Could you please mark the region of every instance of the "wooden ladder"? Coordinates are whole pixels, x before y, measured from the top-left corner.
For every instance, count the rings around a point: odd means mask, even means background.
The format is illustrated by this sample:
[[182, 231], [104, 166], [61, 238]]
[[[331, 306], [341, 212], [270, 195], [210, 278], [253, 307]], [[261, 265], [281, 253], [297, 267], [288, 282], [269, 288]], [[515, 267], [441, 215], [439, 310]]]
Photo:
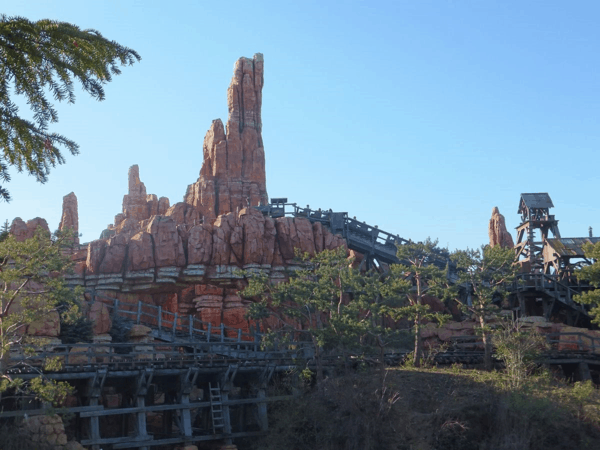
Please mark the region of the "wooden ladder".
[[218, 429], [224, 429], [224, 420], [222, 404], [221, 392], [219, 383], [217, 383], [216, 387], [212, 387], [211, 383], [209, 383], [209, 392], [211, 408], [212, 423], [213, 429], [213, 433], [216, 434]]

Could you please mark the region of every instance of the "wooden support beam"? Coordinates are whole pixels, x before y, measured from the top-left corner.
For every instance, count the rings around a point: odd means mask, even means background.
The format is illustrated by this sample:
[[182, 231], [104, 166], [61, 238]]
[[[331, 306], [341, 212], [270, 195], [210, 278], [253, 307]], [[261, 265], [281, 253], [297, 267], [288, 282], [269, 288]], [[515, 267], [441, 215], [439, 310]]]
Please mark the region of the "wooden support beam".
[[225, 443], [228, 445], [232, 444], [232, 440], [230, 436], [232, 433], [230, 415], [230, 409], [228, 400], [228, 391], [222, 391], [221, 394], [222, 401], [223, 419], [224, 426], [223, 429], [224, 435], [228, 437], [225, 438]]
[[591, 376], [588, 363], [586, 362], [580, 362], [578, 365], [578, 377], [580, 381], [587, 381], [592, 379]]
[[[90, 426], [89, 433], [91, 441], [97, 441], [101, 439], [100, 433], [99, 420], [99, 416], [90, 417]], [[89, 401], [89, 406], [98, 406], [98, 397], [91, 397]], [[99, 445], [95, 444], [97, 445], [92, 445], [92, 450], [100, 450]]]
[[[268, 423], [267, 406], [266, 402], [257, 403], [257, 408], [258, 422], [260, 430], [266, 432], [268, 429]], [[266, 398], [266, 391], [265, 387], [261, 386], [258, 391], [258, 399], [262, 399]]]

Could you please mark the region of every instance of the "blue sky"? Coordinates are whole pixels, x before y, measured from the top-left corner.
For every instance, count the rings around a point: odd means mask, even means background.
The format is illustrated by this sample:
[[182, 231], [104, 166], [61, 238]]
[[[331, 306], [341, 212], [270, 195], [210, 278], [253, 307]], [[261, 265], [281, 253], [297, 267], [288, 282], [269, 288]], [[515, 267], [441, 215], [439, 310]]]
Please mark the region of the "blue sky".
[[80, 91], [75, 104], [59, 106], [59, 121], [52, 129], [79, 142], [82, 152], [51, 172], [49, 182], [42, 186], [24, 174], [13, 173], [11, 204], [0, 203], [0, 219], [45, 217], [53, 230], [59, 224], [63, 196], [74, 190], [78, 198], [81, 241], [93, 241], [121, 209], [122, 196], [127, 193], [127, 170], [136, 163], [149, 193], [170, 197], [171, 205], [182, 200], [187, 185], [196, 181], [202, 162], [202, 140], [213, 119], [227, 119], [226, 91], [236, 58], [264, 53], [263, 125], [268, 195], [319, 208], [345, 211], [370, 224], [409, 239], [438, 238], [441, 245], [452, 249], [478, 246], [487, 242], [487, 227], [493, 206], [498, 206], [510, 229], [518, 225], [517, 205], [521, 192], [549, 192], [563, 237], [586, 236], [590, 225], [600, 234], [596, 170], [600, 136], [599, 3], [591, 1], [322, 1], [106, 1], [94, 2], [14, 0], [3, 5], [2, 13], [33, 19], [52, 18], [99, 30], [104, 36], [137, 50], [143, 59], [106, 86], [106, 101], [98, 103]]

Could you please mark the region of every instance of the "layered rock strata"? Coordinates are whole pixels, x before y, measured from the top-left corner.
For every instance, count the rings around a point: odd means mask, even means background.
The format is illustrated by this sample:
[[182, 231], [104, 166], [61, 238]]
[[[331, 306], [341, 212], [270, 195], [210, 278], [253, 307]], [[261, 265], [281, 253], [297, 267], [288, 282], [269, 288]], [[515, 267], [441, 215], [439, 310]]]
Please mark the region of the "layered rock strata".
[[307, 218], [272, 218], [263, 216], [256, 208], [243, 208], [237, 214], [229, 213], [219, 216], [213, 224], [202, 223], [191, 226], [176, 220], [186, 220], [184, 216], [157, 215], [148, 220], [138, 222], [135, 227], [127, 229], [117, 229], [115, 234], [106, 240], [100, 239], [89, 243], [84, 271], [79, 276], [83, 285], [120, 290], [159, 290], [161, 284], [215, 282], [223, 284], [231, 284], [242, 276], [236, 273], [240, 269], [253, 269], [270, 272], [275, 278], [287, 265], [293, 265], [295, 249], [312, 254], [316, 252], [345, 245], [343, 238], [333, 234], [319, 223], [312, 224]]
[[498, 207], [494, 207], [492, 211], [492, 216], [489, 222], [488, 231], [490, 243], [490, 247], [499, 246], [506, 248], [510, 248], [514, 247], [514, 242], [512, 236], [507, 230], [505, 223], [505, 219], [503, 215], [499, 213]]

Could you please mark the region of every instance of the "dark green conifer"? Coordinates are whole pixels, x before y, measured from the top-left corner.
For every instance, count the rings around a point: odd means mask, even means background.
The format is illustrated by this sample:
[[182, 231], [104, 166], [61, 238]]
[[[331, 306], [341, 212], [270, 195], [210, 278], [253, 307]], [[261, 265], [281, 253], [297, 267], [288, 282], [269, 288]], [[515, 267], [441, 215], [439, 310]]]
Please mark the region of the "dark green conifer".
[[[90, 29], [82, 30], [76, 25], [46, 19], [34, 22], [22, 17], [10, 17], [0, 15], [0, 149], [0, 183], [10, 182], [9, 167], [13, 165], [19, 172], [26, 171], [40, 182], [45, 183], [51, 167], [65, 162], [59, 147], [65, 148], [74, 155], [79, 152], [79, 145], [63, 135], [49, 131], [49, 125], [58, 121], [57, 111], [48, 97], [48, 93], [57, 101], [75, 102], [74, 81], [78, 80], [85, 91], [101, 102], [105, 97], [103, 85], [111, 80], [113, 75], [121, 74], [119, 65], [130, 65], [141, 59], [137, 52], [105, 38], [98, 31]], [[18, 107], [11, 99], [11, 94], [24, 96], [33, 113], [33, 120], [28, 120], [20, 116]], [[9, 191], [0, 184], [0, 199], [10, 201]]]

